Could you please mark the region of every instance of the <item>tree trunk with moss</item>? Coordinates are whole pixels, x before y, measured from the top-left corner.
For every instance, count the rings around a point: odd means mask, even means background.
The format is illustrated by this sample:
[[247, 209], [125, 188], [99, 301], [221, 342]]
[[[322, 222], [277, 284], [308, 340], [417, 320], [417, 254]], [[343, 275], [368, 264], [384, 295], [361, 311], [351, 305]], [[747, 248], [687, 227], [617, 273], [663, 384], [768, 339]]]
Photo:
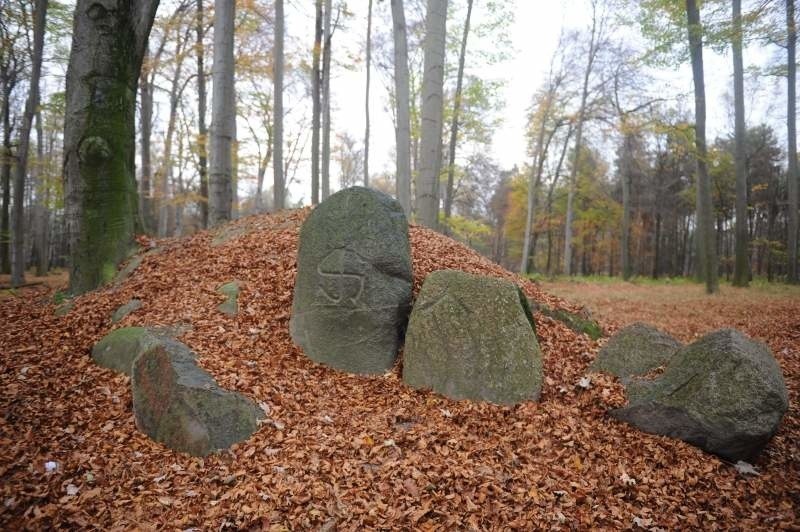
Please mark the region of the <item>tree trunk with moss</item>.
[[66, 80], [66, 112], [64, 142], [64, 165], [66, 206], [70, 253], [70, 290], [74, 293], [84, 293], [114, 278], [119, 263], [127, 257], [134, 245], [133, 237], [138, 225], [138, 203], [134, 166], [135, 144], [135, 101], [138, 80], [145, 48], [159, 0], [78, 0], [74, 14], [72, 46]]

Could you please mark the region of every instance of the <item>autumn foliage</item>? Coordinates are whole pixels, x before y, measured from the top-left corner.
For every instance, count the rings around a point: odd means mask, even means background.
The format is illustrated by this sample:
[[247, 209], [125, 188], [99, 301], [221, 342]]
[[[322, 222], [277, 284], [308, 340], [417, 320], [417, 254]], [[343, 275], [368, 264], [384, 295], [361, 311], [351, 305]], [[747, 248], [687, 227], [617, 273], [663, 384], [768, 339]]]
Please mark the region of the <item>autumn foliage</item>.
[[[545, 382], [540, 403], [528, 402], [511, 408], [449, 399], [402, 385], [399, 366], [379, 377], [352, 376], [311, 362], [292, 344], [288, 331], [299, 226], [308, 210], [238, 220], [234, 239], [212, 247], [213, 233], [201, 232], [189, 238], [160, 241], [125, 281], [79, 297], [65, 317], [54, 316], [53, 293], [42, 287], [0, 301], [0, 497], [0, 528], [31, 528], [306, 529], [416, 528], [426, 530], [455, 529], [629, 528], [664, 529], [790, 528], [796, 526], [800, 487], [798, 389], [800, 378], [800, 304], [794, 303], [738, 324], [747, 333], [768, 342], [782, 366], [790, 392], [791, 407], [778, 434], [755, 465], [761, 475], [747, 475], [685, 443], [644, 434], [607, 416], [606, 409], [624, 402], [621, 386], [609, 378], [593, 376], [588, 388], [578, 385], [599, 344], [538, 313], [534, 318], [545, 359]], [[178, 454], [148, 439], [134, 426], [129, 379], [91, 363], [89, 348], [112, 328], [110, 314], [133, 297], [142, 300], [142, 307], [114, 326], [192, 324], [181, 339], [199, 355], [199, 363], [224, 387], [244, 393], [262, 405], [268, 418], [253, 437], [229, 451], [203, 459]], [[415, 294], [429, 272], [448, 267], [517, 281], [529, 297], [557, 308], [577, 310], [444, 236], [418, 227], [411, 227]], [[241, 281], [238, 316], [232, 318], [216, 310], [224, 298], [215, 288], [234, 279]], [[58, 464], [49, 473], [46, 462]]]

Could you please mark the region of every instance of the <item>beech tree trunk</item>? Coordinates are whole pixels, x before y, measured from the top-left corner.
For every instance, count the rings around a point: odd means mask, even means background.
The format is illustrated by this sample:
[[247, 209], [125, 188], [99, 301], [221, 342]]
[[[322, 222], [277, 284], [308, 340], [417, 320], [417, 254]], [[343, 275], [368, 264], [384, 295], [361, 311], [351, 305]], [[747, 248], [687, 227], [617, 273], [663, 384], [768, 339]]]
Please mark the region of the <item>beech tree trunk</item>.
[[212, 78], [213, 82], [212, 99], [212, 116], [209, 157], [209, 224], [212, 228], [232, 219], [233, 181], [233, 148], [235, 140], [234, 31], [235, 3], [231, 0], [215, 0], [214, 37], [214, 52]]
[[450, 134], [447, 184], [444, 209], [444, 214], [445, 220], [449, 219], [452, 213], [453, 198], [454, 192], [454, 180], [456, 149], [459, 121], [459, 115], [461, 104], [464, 71], [467, 42], [469, 33], [471, 16], [473, 5], [473, 0], [468, 0], [467, 11], [461, 44], [459, 59], [456, 88]]
[[37, 152], [37, 159], [36, 180], [40, 187], [37, 193], [37, 210], [35, 223], [34, 242], [36, 253], [36, 275], [40, 277], [46, 275], [49, 269], [49, 187], [47, 181], [47, 176], [43, 166], [44, 158], [44, 135], [41, 111], [37, 109], [36, 118]]
[[332, 10], [332, 0], [325, 0], [324, 26], [323, 30], [324, 34], [324, 47], [322, 60], [323, 64], [322, 69], [322, 150], [321, 173], [321, 188], [322, 200], [325, 200], [330, 194], [330, 157], [331, 153], [330, 144], [331, 120], [330, 85], [331, 69], [331, 60], [332, 30], [331, 26]]
[[369, 107], [371, 55], [372, 12], [373, 4], [373, 0], [369, 0], [368, 5], [368, 16], [366, 48], [366, 79], [365, 102], [365, 129], [364, 152], [364, 186], [369, 187], [369, 164], [370, 118], [370, 111]]
[[140, 156], [141, 167], [140, 172], [140, 189], [139, 187], [141, 216], [144, 229], [148, 232], [153, 231], [155, 218], [153, 210], [153, 199], [151, 190], [152, 166], [151, 150], [153, 113], [153, 92], [154, 88], [150, 74], [146, 69], [150, 68], [147, 64], [149, 52], [146, 47], [143, 68], [140, 83]]
[[792, 283], [798, 283], [798, 236], [798, 192], [800, 177], [798, 173], [796, 129], [796, 45], [797, 37], [796, 33], [795, 10], [794, 0], [787, 0], [786, 4], [787, 26], [787, 65], [788, 69], [787, 84], [788, 103], [787, 108], [787, 141], [788, 163], [788, 208], [789, 212], [788, 229], [788, 280]]
[[17, 151], [17, 160], [14, 173], [14, 186], [12, 220], [13, 231], [12, 238], [11, 287], [17, 287], [23, 285], [25, 281], [25, 266], [26, 262], [25, 243], [25, 226], [24, 207], [26, 175], [29, 169], [28, 162], [29, 158], [30, 136], [34, 119], [39, 105], [40, 83], [46, 16], [48, 5], [48, 0], [36, 0], [33, 11], [33, 45], [31, 61], [31, 72], [28, 95], [20, 129], [19, 145]]
[[312, 166], [312, 193], [311, 197], [312, 205], [318, 205], [320, 192], [320, 134], [321, 112], [321, 79], [320, 62], [322, 43], [323, 19], [323, 0], [315, 0], [315, 35], [312, 62], [312, 152], [311, 156]]
[[632, 277], [633, 273], [632, 264], [630, 258], [630, 233], [632, 208], [631, 203], [632, 167], [632, 140], [631, 135], [623, 125], [623, 131], [625, 131], [622, 164], [623, 168], [622, 177], [623, 213], [620, 244], [621, 250], [621, 266], [623, 279], [627, 281]]
[[3, 94], [2, 111], [3, 136], [2, 149], [0, 156], [0, 181], [2, 185], [2, 205], [0, 209], [0, 273], [7, 274], [11, 272], [10, 251], [10, 244], [11, 240], [10, 229], [11, 176], [13, 155], [11, 147], [12, 127], [10, 116], [10, 99], [16, 80], [12, 70], [8, 64], [2, 64], [0, 68], [2, 68]]
[[424, 68], [422, 90], [421, 136], [421, 148], [419, 172], [416, 189], [416, 200], [417, 218], [419, 223], [434, 229], [438, 228], [439, 194], [439, 178], [442, 162], [443, 91], [446, 31], [447, 0], [427, 0], [426, 31], [424, 49]]
[[207, 96], [205, 66], [205, 45], [204, 40], [205, 36], [204, 19], [204, 0], [196, 0], [196, 47], [198, 106], [198, 169], [200, 185], [200, 197], [199, 206], [201, 222], [201, 227], [206, 228], [208, 224], [208, 162], [207, 158], [208, 134], [206, 123], [207, 103]]
[[285, 208], [284, 189], [283, 131], [283, 97], [284, 51], [284, 7], [283, 0], [275, 0], [274, 55], [274, 100], [273, 104], [274, 120], [273, 159], [273, 182], [274, 210], [277, 211]]
[[74, 14], [73, 39], [66, 81], [66, 102], [64, 148], [64, 163], [66, 212], [70, 249], [70, 290], [74, 293], [82, 293], [112, 279], [116, 273], [118, 264], [132, 251], [134, 232], [137, 228], [138, 208], [134, 165], [135, 143], [135, 101], [137, 84], [145, 47], [159, 2], [155, 0], [118, 0], [114, 10], [103, 7], [109, 3], [96, 0], [78, 0]]
[[735, 257], [733, 285], [743, 287], [748, 286], [750, 277], [748, 228], [747, 221], [747, 187], [745, 140], [745, 130], [743, 72], [741, 0], [733, 0], [732, 13], [732, 21], [733, 25], [732, 42], [734, 82], [735, 118], [735, 171], [736, 189]]
[[411, 216], [411, 159], [410, 136], [410, 110], [408, 52], [405, 17], [404, 13], [403, 0], [391, 0], [393, 27], [394, 49], [395, 96], [397, 108], [396, 147], [396, 195], [407, 216]]
[[705, 283], [707, 293], [715, 293], [718, 289], [717, 255], [713, 219], [713, 209], [710, 180], [707, 167], [706, 120], [706, 112], [702, 41], [702, 30], [699, 9], [695, 0], [686, 0], [689, 44], [694, 84], [695, 104], [695, 138], [697, 177], [697, 217], [698, 221], [697, 232], [697, 248], [700, 255], [699, 270]]

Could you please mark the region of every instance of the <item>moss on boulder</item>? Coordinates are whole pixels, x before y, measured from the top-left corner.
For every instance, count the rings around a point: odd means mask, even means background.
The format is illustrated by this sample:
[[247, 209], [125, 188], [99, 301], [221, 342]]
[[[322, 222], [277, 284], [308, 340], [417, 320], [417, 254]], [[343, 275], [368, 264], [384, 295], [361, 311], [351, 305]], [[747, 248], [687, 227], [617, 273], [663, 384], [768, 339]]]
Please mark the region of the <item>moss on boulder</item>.
[[142, 327], [127, 327], [114, 330], [102, 338], [92, 349], [92, 358], [97, 365], [131, 376], [133, 361], [152, 345], [158, 341], [158, 337], [152, 330]]
[[653, 381], [634, 381], [627, 386], [628, 406], [613, 411], [612, 415], [635, 426], [644, 431], [680, 439], [731, 461], [750, 460], [763, 448], [778, 429], [781, 420], [788, 408], [788, 394], [780, 367], [766, 346], [748, 338], [736, 330], [724, 329], [705, 336], [675, 353], [662, 376]]
[[218, 306], [217, 309], [221, 312], [229, 316], [236, 316], [238, 312], [238, 298], [240, 290], [240, 283], [237, 281], [233, 281], [226, 283], [217, 288], [217, 292], [225, 296], [227, 300]]
[[625, 380], [631, 377], [644, 375], [650, 371], [668, 363], [672, 356], [681, 348], [682, 344], [670, 336], [649, 325], [642, 323], [635, 323], [618, 331], [599, 352], [597, 357], [589, 367], [589, 371], [609, 373]]
[[480, 400], [503, 404], [513, 404], [527, 400], [539, 400], [542, 384], [542, 356], [532, 324], [532, 319], [524, 304], [517, 287], [509, 281], [479, 276], [453, 270], [431, 272], [425, 280], [411, 314], [404, 348], [403, 381], [415, 388], [429, 388], [450, 398]]
[[535, 302], [530, 302], [530, 306], [534, 311], [538, 311], [545, 315], [562, 323], [575, 332], [589, 336], [591, 339], [596, 340], [603, 336], [603, 330], [599, 323], [586, 315], [553, 308], [541, 303]]
[[187, 347], [174, 340], [162, 339], [137, 358], [133, 367], [132, 383], [134, 415], [137, 427], [154, 440], [174, 450], [196, 456], [204, 456], [229, 447], [248, 438], [256, 431], [264, 413], [257, 405], [243, 395], [220, 388], [211, 376], [197, 365], [195, 354]]

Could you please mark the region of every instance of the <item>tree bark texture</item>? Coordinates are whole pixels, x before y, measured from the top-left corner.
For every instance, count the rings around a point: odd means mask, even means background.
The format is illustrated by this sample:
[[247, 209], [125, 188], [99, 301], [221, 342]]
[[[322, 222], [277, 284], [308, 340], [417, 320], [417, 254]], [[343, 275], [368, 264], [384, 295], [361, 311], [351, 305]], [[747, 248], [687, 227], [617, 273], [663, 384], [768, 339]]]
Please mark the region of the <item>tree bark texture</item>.
[[66, 212], [70, 249], [70, 288], [73, 293], [82, 293], [114, 278], [118, 265], [132, 250], [134, 232], [137, 228], [138, 206], [134, 166], [135, 144], [135, 100], [138, 79], [145, 47], [158, 5], [158, 0], [77, 0], [73, 26], [73, 42], [67, 71], [64, 146], [64, 165]]
[[283, 131], [283, 88], [284, 66], [284, 24], [285, 20], [283, 0], [275, 0], [274, 55], [274, 90], [273, 94], [274, 100], [273, 104], [274, 122], [273, 155], [273, 204], [275, 212], [285, 207], [284, 188]]
[[408, 62], [407, 32], [404, 11], [403, 0], [391, 0], [393, 27], [394, 53], [395, 95], [397, 110], [396, 145], [396, 195], [407, 216], [411, 216], [411, 169], [409, 71]]
[[330, 144], [331, 122], [330, 80], [331, 76], [332, 16], [332, 0], [325, 0], [325, 7], [323, 28], [324, 36], [324, 47], [322, 59], [322, 147], [321, 174], [321, 196], [324, 201], [330, 194], [330, 161], [331, 151]]
[[196, 7], [196, 52], [198, 104], [198, 168], [200, 187], [200, 199], [199, 203], [201, 223], [202, 228], [208, 227], [208, 161], [207, 157], [208, 149], [208, 134], [206, 122], [207, 104], [207, 95], [205, 65], [205, 53], [204, 0], [197, 0]]
[[798, 200], [800, 184], [800, 175], [798, 175], [796, 126], [796, 40], [797, 42], [795, 15], [795, 5], [794, 0], [787, 0], [786, 5], [787, 27], [787, 65], [788, 69], [787, 86], [788, 103], [787, 108], [787, 142], [788, 164], [788, 208], [789, 212], [788, 229], [788, 278], [790, 283], [797, 283], [800, 275], [798, 268], [798, 223]]
[[364, 186], [369, 187], [369, 163], [370, 131], [370, 111], [369, 107], [370, 99], [371, 40], [372, 28], [372, 18], [373, 0], [369, 0], [368, 5], [367, 37], [366, 44], [366, 79], [365, 102], [365, 126], [364, 149]]
[[321, 116], [321, 58], [323, 23], [323, 0], [315, 0], [315, 29], [314, 46], [312, 60], [312, 150], [311, 159], [312, 169], [311, 184], [312, 188], [311, 195], [312, 205], [318, 205], [320, 196], [320, 138]]
[[735, 211], [736, 215], [735, 234], [735, 259], [733, 285], [743, 287], [748, 286], [750, 276], [747, 210], [748, 190], [746, 168], [745, 137], [745, 121], [743, 69], [741, 0], [733, 0], [732, 11], [732, 48], [733, 56], [735, 115], [735, 162], [736, 202]]

